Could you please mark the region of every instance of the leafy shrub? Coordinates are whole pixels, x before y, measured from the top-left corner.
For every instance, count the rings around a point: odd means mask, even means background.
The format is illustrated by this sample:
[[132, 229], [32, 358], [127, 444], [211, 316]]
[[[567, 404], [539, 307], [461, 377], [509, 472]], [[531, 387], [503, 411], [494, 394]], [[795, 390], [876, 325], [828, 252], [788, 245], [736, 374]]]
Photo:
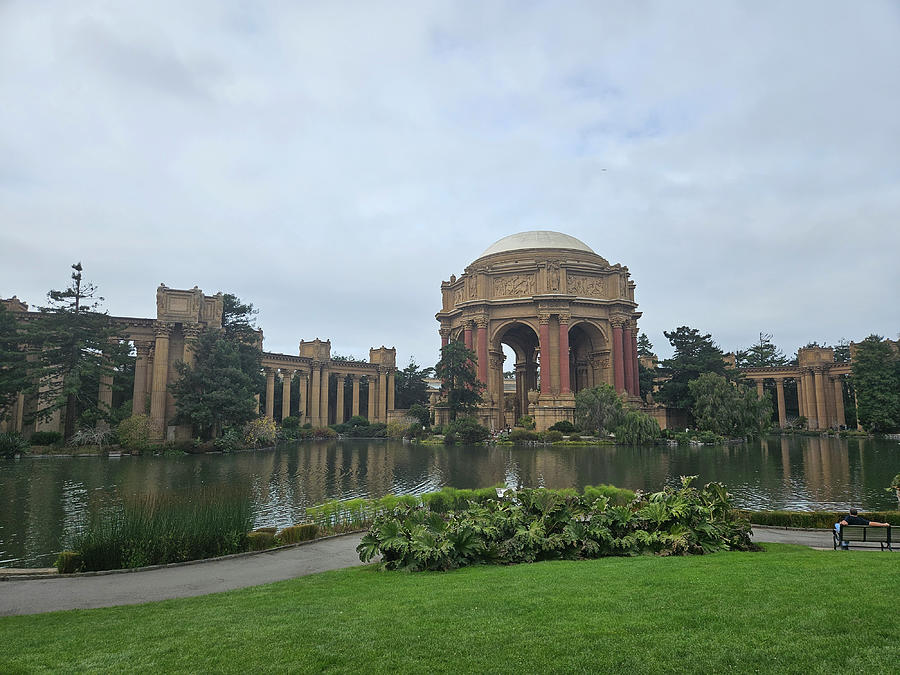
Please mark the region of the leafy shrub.
[[299, 418], [293, 416], [289, 416], [282, 419], [282, 428], [286, 430], [295, 430], [299, 428]]
[[516, 442], [535, 442], [539, 440], [539, 433], [521, 428], [513, 428], [509, 434], [509, 440]]
[[276, 527], [270, 527], [262, 527], [256, 528], [251, 532], [260, 532], [274, 534], [278, 531]]
[[696, 435], [696, 439], [700, 442], [706, 444], [722, 444], [726, 439], [722, 436], [710, 431], [703, 431]]
[[214, 447], [219, 450], [226, 453], [240, 450], [244, 447], [243, 440], [243, 434], [238, 430], [234, 428], [227, 428], [221, 437], [214, 440]]
[[409, 424], [398, 419], [387, 424], [386, 431], [387, 437], [397, 439], [405, 437], [409, 428]]
[[558, 430], [550, 429], [545, 431], [540, 434], [541, 439], [545, 442], [550, 443], [558, 442], [563, 440], [563, 433]]
[[243, 426], [242, 433], [242, 440], [247, 447], [256, 448], [270, 446], [275, 444], [277, 436], [277, 427], [275, 421], [267, 417], [263, 416], [249, 421]]
[[583, 492], [585, 499], [591, 501], [598, 499], [605, 498], [609, 500], [610, 504], [618, 506], [625, 506], [635, 499], [636, 493], [630, 490], [609, 485], [602, 484], [597, 486], [585, 486]]
[[333, 439], [338, 438], [339, 434], [334, 430], [328, 427], [318, 427], [313, 429], [312, 430], [312, 437], [319, 439]]
[[247, 537], [249, 544], [249, 550], [256, 551], [265, 550], [276, 545], [274, 533], [267, 531], [255, 531], [248, 533]]
[[689, 486], [693, 478], [684, 478], [681, 488], [668, 488], [636, 499], [626, 506], [612, 506], [608, 498], [588, 499], [569, 490], [557, 491], [538, 489], [519, 490], [479, 504], [471, 501], [463, 509], [441, 513], [423, 506], [405, 506], [378, 514], [357, 548], [361, 561], [366, 562], [380, 554], [385, 569], [428, 570], [445, 570], [478, 563], [508, 564], [557, 559], [566, 560], [640, 554], [677, 555], [710, 553], [721, 550], [752, 550], [749, 522], [733, 510], [729, 494], [721, 484], [709, 483], [700, 490]]
[[141, 414], [132, 416], [121, 421], [118, 426], [118, 432], [119, 444], [124, 448], [140, 452], [150, 449], [151, 423], [149, 416]]
[[[741, 513], [750, 520], [752, 524], [780, 527], [813, 528], [831, 528], [845, 516], [847, 515], [847, 511], [829, 511], [801, 512], [776, 510], [778, 511], [742, 511]], [[870, 520], [874, 520], [879, 522], [900, 523], [900, 511], [883, 511], [879, 512], [868, 512], [861, 515]]]
[[44, 446], [57, 444], [61, 442], [64, 436], [58, 431], [35, 431], [30, 438], [30, 444], [36, 446]]
[[411, 406], [408, 412], [409, 416], [418, 421], [420, 427], [424, 426], [429, 427], [431, 419], [429, 409], [422, 404], [416, 403]]
[[288, 527], [282, 530], [276, 535], [276, 539], [283, 544], [290, 544], [315, 539], [318, 533], [318, 526], [314, 523], [306, 523]]
[[444, 431], [444, 429], [443, 425], [436, 425], [432, 427], [432, 432], [436, 435], [443, 435]]
[[64, 551], [59, 553], [54, 564], [59, 574], [72, 574], [82, 571], [84, 564], [81, 556], [78, 552], [72, 551]]
[[564, 434], [568, 434], [576, 430], [576, 426], [567, 420], [562, 420], [549, 427], [549, 430], [555, 430], [560, 432]]
[[656, 420], [645, 413], [630, 409], [622, 418], [621, 423], [616, 427], [615, 434], [617, 442], [633, 445], [641, 445], [655, 442], [660, 436], [661, 432]]
[[535, 427], [535, 422], [533, 418], [529, 415], [523, 415], [517, 420], [516, 426], [521, 427], [528, 430], [533, 430]]
[[449, 432], [453, 434], [462, 442], [468, 444], [474, 444], [482, 442], [490, 435], [490, 431], [479, 423], [474, 417], [462, 417], [449, 424]]
[[104, 444], [108, 444], [112, 439], [112, 434], [109, 429], [101, 428], [81, 428], [76, 431], [69, 440], [69, 445], [79, 447], [79, 446], [96, 445], [102, 450]]
[[0, 432], [0, 457], [12, 458], [17, 454], [25, 453], [29, 446], [29, 442], [21, 433], [12, 431], [10, 432]]
[[579, 442], [583, 439], [577, 434], [572, 434], [568, 436], [568, 441], [571, 442]]
[[457, 438], [456, 434], [452, 431], [446, 431], [444, 434], [443, 444], [448, 445], [453, 445], [457, 442]]

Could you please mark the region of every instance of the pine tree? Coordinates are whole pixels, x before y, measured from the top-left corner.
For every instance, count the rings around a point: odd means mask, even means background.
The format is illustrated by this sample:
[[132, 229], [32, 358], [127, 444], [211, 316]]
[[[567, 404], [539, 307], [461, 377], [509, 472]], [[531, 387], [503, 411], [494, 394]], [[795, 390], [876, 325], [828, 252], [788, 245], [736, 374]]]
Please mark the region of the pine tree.
[[464, 343], [457, 341], [450, 341], [447, 345], [441, 348], [441, 358], [435, 368], [435, 375], [442, 380], [442, 393], [446, 396], [451, 421], [456, 420], [458, 412], [472, 412], [482, 401], [482, 395], [485, 385], [477, 379], [475, 363], [477, 357], [475, 352], [465, 347]]

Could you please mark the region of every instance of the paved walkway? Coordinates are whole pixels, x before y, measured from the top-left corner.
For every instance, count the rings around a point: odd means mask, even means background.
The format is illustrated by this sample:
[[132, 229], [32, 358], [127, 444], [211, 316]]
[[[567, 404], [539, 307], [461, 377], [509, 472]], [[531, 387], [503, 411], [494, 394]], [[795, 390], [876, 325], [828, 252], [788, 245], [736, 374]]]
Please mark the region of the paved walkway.
[[[269, 552], [133, 572], [67, 577], [0, 580], [0, 616], [40, 613], [59, 610], [92, 608], [131, 604], [202, 595], [274, 582], [320, 572], [360, 565], [356, 549], [362, 534], [351, 534]], [[791, 530], [758, 526], [753, 528], [753, 541], [798, 544], [831, 551], [832, 539], [831, 530]]]

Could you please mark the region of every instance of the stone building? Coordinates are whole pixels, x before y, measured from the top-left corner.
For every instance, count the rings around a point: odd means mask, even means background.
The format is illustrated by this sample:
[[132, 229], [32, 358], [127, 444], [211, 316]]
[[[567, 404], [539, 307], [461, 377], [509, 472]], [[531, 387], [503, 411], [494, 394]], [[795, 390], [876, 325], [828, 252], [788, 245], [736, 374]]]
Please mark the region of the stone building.
[[[309, 422], [316, 426], [343, 422], [350, 415], [362, 414], [372, 421], [388, 422], [394, 407], [395, 349], [383, 347], [370, 350], [370, 362], [332, 361], [329, 342], [317, 339], [310, 342], [301, 341], [297, 356], [263, 351], [262, 366], [267, 377], [265, 414], [272, 419], [275, 381], [279, 378], [283, 387], [281, 415], [297, 414], [303, 423]], [[154, 440], [181, 440], [190, 438], [191, 427], [174, 424], [176, 409], [170, 386], [178, 376], [176, 363], [193, 361], [192, 342], [205, 327], [222, 328], [223, 298], [222, 293], [212, 296], [206, 295], [197, 287], [187, 290], [172, 289], [161, 283], [156, 292], [156, 318], [110, 317], [118, 330], [118, 339], [132, 343], [136, 356], [132, 403], [132, 414], [149, 414]], [[21, 393], [0, 425], [0, 430], [31, 431], [60, 431], [60, 416], [58, 411], [48, 418], [27, 422], [35, 404]], [[22, 320], [33, 319], [38, 314], [29, 312], [26, 304], [14, 297], [3, 302], [7, 309], [18, 313]], [[102, 407], [111, 408], [113, 382], [107, 377], [100, 382], [98, 397]], [[368, 388], [368, 406], [361, 411], [359, 391], [362, 380]], [[291, 401], [292, 378], [299, 380], [299, 401]], [[346, 379], [352, 386], [352, 394], [345, 403], [343, 383]], [[328, 382], [338, 382], [333, 398]], [[264, 337], [259, 330], [260, 347]]]
[[[560, 420], [574, 420], [574, 393], [605, 382], [630, 399], [639, 403], [637, 347], [637, 320], [641, 316], [634, 298], [635, 285], [626, 266], [611, 264], [578, 239], [559, 232], [532, 231], [507, 236], [488, 247], [458, 278], [454, 275], [441, 284], [442, 308], [436, 315], [443, 347], [450, 340], [461, 340], [477, 354], [477, 377], [487, 385], [479, 415], [483, 422], [496, 428], [512, 425], [524, 413], [534, 417], [538, 431], [547, 428]], [[511, 411], [503, 403], [504, 344], [515, 353], [515, 399]]]

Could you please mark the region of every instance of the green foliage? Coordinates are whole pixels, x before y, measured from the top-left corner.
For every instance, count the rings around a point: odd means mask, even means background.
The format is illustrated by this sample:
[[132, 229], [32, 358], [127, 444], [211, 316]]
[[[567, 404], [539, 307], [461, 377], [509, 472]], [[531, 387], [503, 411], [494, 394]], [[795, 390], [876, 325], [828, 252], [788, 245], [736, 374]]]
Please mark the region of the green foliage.
[[283, 418], [281, 423], [284, 430], [295, 430], [299, 428], [299, 418], [292, 416], [287, 417]]
[[58, 554], [54, 564], [59, 574], [73, 574], [83, 570], [84, 564], [81, 556], [78, 552], [72, 551], [63, 551]]
[[34, 446], [44, 446], [58, 444], [62, 442], [63, 438], [62, 434], [57, 431], [36, 431], [31, 436], [29, 440], [30, 444]]
[[416, 403], [409, 407], [408, 415], [417, 420], [420, 426], [426, 427], [430, 426], [430, 412], [427, 407], [419, 403]]
[[576, 430], [576, 426], [567, 420], [563, 420], [556, 423], [548, 429], [558, 431], [564, 434], [568, 434]]
[[771, 402], [767, 394], [760, 399], [754, 389], [730, 382], [725, 377], [712, 373], [705, 373], [688, 384], [694, 403], [692, 413], [700, 430], [707, 431], [730, 438], [746, 437], [756, 437], [765, 432], [771, 424]]
[[27, 353], [22, 345], [24, 329], [16, 318], [17, 313], [7, 310], [6, 306], [0, 303], [0, 365], [0, 421], [4, 418], [9, 407], [15, 402], [17, 394], [28, 389], [30, 384], [32, 366], [27, 360]]
[[448, 429], [444, 434], [443, 443], [446, 445], [455, 445], [457, 441], [456, 433], [449, 429], [449, 424]]
[[96, 428], [80, 428], [69, 438], [68, 445], [77, 447], [90, 446], [97, 446], [102, 451], [104, 445], [110, 445], [114, 440], [112, 431], [101, 427]]
[[214, 447], [218, 450], [225, 453], [238, 451], [244, 448], [243, 433], [238, 429], [230, 427], [220, 436], [214, 440]]
[[361, 416], [354, 416], [349, 420], [342, 424], [333, 426], [333, 429], [339, 434], [353, 438], [384, 438], [387, 434], [387, 425], [383, 423], [376, 423], [370, 424], [366, 418]]
[[441, 348], [441, 358], [435, 368], [436, 377], [440, 378], [442, 382], [442, 393], [446, 398], [447, 405], [449, 409], [451, 421], [456, 419], [459, 413], [468, 413], [474, 410], [482, 401], [482, 393], [486, 385], [478, 380], [475, 365], [477, 358], [476, 354], [461, 342], [451, 340], [448, 344]]
[[247, 548], [247, 535], [252, 523], [252, 502], [249, 491], [204, 487], [187, 493], [171, 492], [126, 498], [119, 504], [94, 504], [84, 529], [69, 535], [67, 547], [81, 554], [86, 571], [129, 568], [207, 558], [243, 551]]
[[857, 345], [852, 367], [852, 378], [857, 396], [859, 423], [869, 432], [889, 432], [900, 429], [900, 358], [888, 342], [876, 335], [871, 335]]
[[29, 442], [21, 433], [12, 431], [10, 432], [0, 432], [0, 457], [11, 458], [18, 454], [22, 454], [28, 451], [29, 446]]
[[605, 431], [612, 431], [620, 422], [624, 413], [623, 401], [609, 384], [602, 384], [590, 389], [584, 389], [575, 395], [575, 415], [576, 423], [583, 429], [593, 430], [602, 435]]
[[119, 444], [124, 448], [141, 452], [149, 449], [150, 445], [151, 431], [151, 423], [148, 415], [136, 415], [121, 421], [117, 429]]
[[646, 401], [649, 394], [652, 394], [656, 376], [656, 370], [645, 367], [643, 363], [639, 362], [638, 364], [639, 374], [639, 390], [641, 398]]
[[789, 362], [782, 352], [772, 341], [773, 335], [759, 332], [759, 342], [743, 350], [738, 350], [735, 354], [735, 360], [738, 368], [778, 367], [787, 365]]
[[259, 417], [249, 421], [243, 426], [242, 433], [242, 440], [246, 447], [252, 448], [267, 447], [274, 445], [277, 438], [277, 429], [275, 421], [267, 417]]
[[681, 489], [670, 488], [634, 499], [628, 506], [611, 506], [607, 497], [588, 499], [570, 490], [523, 489], [480, 504], [470, 502], [464, 509], [441, 513], [419, 506], [407, 506], [378, 514], [357, 549], [363, 563], [380, 554], [385, 569], [426, 570], [446, 570], [473, 564], [507, 564], [545, 560], [565, 560], [639, 554], [677, 555], [751, 549], [749, 522], [734, 513], [729, 495], [721, 484], [711, 483], [700, 489], [690, 487], [691, 479], [684, 479]]
[[630, 409], [622, 418], [620, 423], [615, 430], [616, 442], [631, 445], [639, 445], [652, 444], [660, 437], [661, 433], [659, 426], [655, 419], [640, 411]]
[[[777, 510], [773, 511], [742, 511], [743, 515], [749, 519], [751, 523], [758, 525], [781, 527], [806, 528], [833, 528], [835, 524], [847, 515], [847, 511], [825, 511], [805, 512]], [[900, 511], [879, 511], [859, 514], [867, 519], [881, 522], [900, 523]]]
[[[428, 389], [425, 379], [431, 375], [434, 370], [433, 368], [424, 368], [420, 369], [412, 357], [406, 368], [397, 371], [395, 375], [395, 408], [400, 409], [411, 409], [415, 404], [423, 408], [428, 399]], [[423, 424], [427, 426], [428, 422], [427, 416]]]
[[567, 440], [572, 443], [576, 443], [582, 441], [581, 437], [577, 434], [572, 434], [568, 436]]
[[657, 395], [658, 400], [674, 407], [690, 410], [694, 409], [694, 398], [688, 386], [691, 381], [697, 379], [702, 373], [714, 373], [725, 376], [726, 370], [722, 350], [714, 343], [710, 334], [702, 334], [696, 329], [683, 326], [671, 332], [663, 332], [675, 350], [673, 357], [661, 363], [661, 374], [668, 375], [670, 379], [663, 383]]
[[540, 434], [541, 440], [547, 443], [552, 443], [559, 442], [563, 440], [563, 434], [561, 431], [554, 429], [548, 429]]
[[585, 500], [590, 503], [598, 499], [607, 499], [612, 506], [626, 506], [634, 500], [636, 496], [635, 492], [624, 488], [620, 488], [610, 485], [602, 484], [597, 486], [585, 486], [583, 493]]
[[527, 430], [533, 430], [536, 425], [534, 419], [529, 415], [523, 415], [517, 420], [516, 426], [523, 428]]
[[461, 442], [467, 444], [476, 444], [485, 440], [490, 434], [490, 430], [479, 424], [476, 418], [470, 417], [462, 417], [448, 424], [448, 430], [444, 435], [452, 434]]
[[335, 439], [339, 436], [338, 432], [328, 427], [317, 427], [312, 429], [312, 437], [316, 439], [322, 440]]
[[388, 423], [386, 429], [387, 438], [400, 439], [405, 437], [409, 428], [409, 424], [401, 420], [395, 420]]
[[319, 531], [319, 527], [314, 523], [304, 523], [287, 527], [276, 534], [276, 540], [282, 544], [291, 544], [315, 539]]
[[247, 538], [249, 550], [254, 551], [259, 551], [271, 548], [277, 545], [274, 533], [266, 530], [255, 530], [247, 534]]
[[509, 440], [516, 442], [526, 442], [530, 443], [539, 441], [540, 437], [538, 433], [532, 430], [517, 427], [511, 430], [508, 436]]
[[639, 357], [652, 357], [656, 355], [653, 352], [653, 346], [646, 334], [642, 332], [639, 332], [637, 338], [637, 353]]

